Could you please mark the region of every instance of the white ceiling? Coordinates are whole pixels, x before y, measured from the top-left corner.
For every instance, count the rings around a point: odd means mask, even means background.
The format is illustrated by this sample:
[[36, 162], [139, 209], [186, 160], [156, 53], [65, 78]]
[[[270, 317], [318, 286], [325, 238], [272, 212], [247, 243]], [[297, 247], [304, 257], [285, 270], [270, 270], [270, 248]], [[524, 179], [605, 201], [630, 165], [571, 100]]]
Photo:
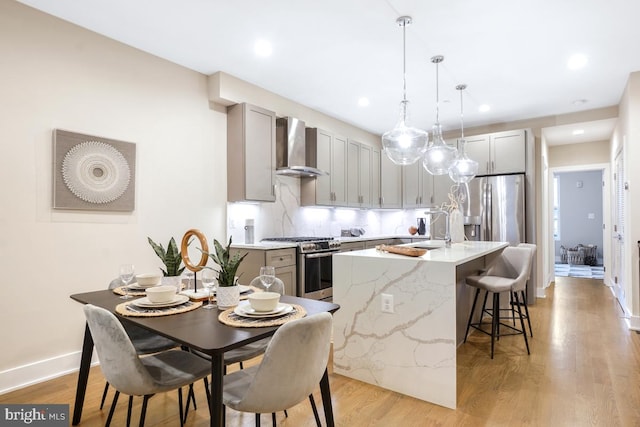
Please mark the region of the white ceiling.
[[[460, 94], [453, 88], [460, 83], [467, 83], [464, 104], [465, 126], [469, 127], [594, 109], [618, 104], [630, 72], [640, 70], [640, 24], [640, 0], [486, 0], [482, 1], [386, 0], [84, 0], [19, 0], [26, 4], [114, 39], [208, 75], [223, 71], [288, 98], [377, 134], [381, 134], [395, 126], [402, 93], [402, 30], [394, 23], [400, 15], [411, 15], [414, 23], [407, 28], [407, 88], [413, 125], [429, 130], [435, 120], [435, 68], [429, 57], [440, 54], [446, 57], [440, 68], [440, 120], [445, 131], [459, 128]], [[253, 48], [256, 39], [267, 39], [273, 44], [273, 54], [267, 58], [255, 56]], [[575, 72], [566, 68], [567, 60], [575, 52], [588, 56], [587, 66]], [[550, 143], [566, 142], [567, 136], [550, 132]], [[365, 96], [371, 101], [368, 107], [358, 107], [358, 98]], [[480, 104], [490, 104], [491, 110], [485, 113], [477, 112]]]

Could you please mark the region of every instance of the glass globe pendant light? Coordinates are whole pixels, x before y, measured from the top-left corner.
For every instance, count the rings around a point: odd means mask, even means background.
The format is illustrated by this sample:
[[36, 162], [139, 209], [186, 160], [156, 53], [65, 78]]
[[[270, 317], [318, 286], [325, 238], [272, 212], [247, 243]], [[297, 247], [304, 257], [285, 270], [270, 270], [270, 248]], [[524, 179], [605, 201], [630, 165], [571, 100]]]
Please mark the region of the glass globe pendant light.
[[431, 175], [446, 175], [456, 159], [457, 152], [456, 148], [447, 145], [442, 136], [442, 130], [439, 121], [439, 100], [438, 77], [438, 65], [444, 60], [443, 56], [439, 55], [431, 58], [431, 62], [436, 64], [436, 122], [433, 126], [432, 131], [432, 141], [429, 143], [423, 159], [423, 166]]
[[457, 183], [467, 183], [476, 176], [478, 169], [478, 162], [468, 158], [465, 151], [464, 127], [463, 118], [463, 91], [468, 87], [464, 84], [456, 85], [456, 90], [460, 91], [460, 104], [461, 108], [460, 112], [461, 128], [461, 137], [459, 141], [459, 150], [458, 155], [454, 164], [449, 170], [449, 175], [452, 180]]
[[395, 21], [403, 30], [403, 99], [400, 104], [400, 117], [395, 127], [391, 130], [383, 134], [382, 139], [383, 150], [392, 162], [399, 165], [409, 165], [414, 163], [420, 159], [423, 155], [427, 146], [428, 138], [427, 132], [417, 128], [414, 128], [408, 125], [408, 101], [406, 97], [406, 27], [411, 24], [412, 20], [410, 16], [402, 16]]

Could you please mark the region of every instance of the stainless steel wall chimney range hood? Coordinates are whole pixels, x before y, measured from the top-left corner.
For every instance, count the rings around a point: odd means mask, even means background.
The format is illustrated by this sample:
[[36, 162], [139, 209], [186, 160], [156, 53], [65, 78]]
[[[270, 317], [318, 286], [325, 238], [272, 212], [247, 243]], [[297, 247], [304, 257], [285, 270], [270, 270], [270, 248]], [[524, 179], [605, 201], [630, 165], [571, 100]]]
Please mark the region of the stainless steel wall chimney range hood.
[[313, 167], [307, 166], [306, 159], [305, 124], [303, 121], [292, 117], [285, 117], [276, 119], [276, 157], [277, 163], [276, 174], [297, 177], [315, 177], [328, 174], [328, 173]]

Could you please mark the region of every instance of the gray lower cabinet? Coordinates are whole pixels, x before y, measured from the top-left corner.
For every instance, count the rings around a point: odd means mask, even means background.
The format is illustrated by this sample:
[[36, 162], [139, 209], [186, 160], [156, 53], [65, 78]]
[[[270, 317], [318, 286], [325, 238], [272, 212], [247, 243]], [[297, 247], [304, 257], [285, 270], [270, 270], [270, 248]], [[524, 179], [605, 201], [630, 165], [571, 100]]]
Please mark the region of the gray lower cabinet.
[[341, 243], [340, 252], [352, 251], [361, 250], [365, 249], [365, 245], [364, 241], [358, 241], [356, 242], [343, 242]]
[[296, 296], [297, 280], [296, 257], [296, 249], [292, 248], [265, 250], [266, 249], [253, 249], [231, 248], [232, 255], [238, 253], [242, 254], [247, 253], [247, 255], [240, 265], [237, 273], [240, 278], [239, 281], [242, 284], [247, 284], [256, 277], [259, 276], [260, 267], [267, 265], [275, 266], [276, 276], [283, 281], [285, 288], [285, 294]]
[[368, 249], [376, 248], [376, 246], [381, 245], [390, 245], [392, 240], [393, 239], [380, 239], [376, 240], [368, 240], [364, 242], [365, 244], [365, 248]]

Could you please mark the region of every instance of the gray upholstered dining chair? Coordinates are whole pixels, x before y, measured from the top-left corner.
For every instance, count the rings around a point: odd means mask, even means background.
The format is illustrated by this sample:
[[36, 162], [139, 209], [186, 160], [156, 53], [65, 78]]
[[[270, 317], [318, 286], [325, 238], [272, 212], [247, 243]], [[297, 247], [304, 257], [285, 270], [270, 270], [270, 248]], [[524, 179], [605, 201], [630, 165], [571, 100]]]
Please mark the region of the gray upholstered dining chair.
[[[224, 366], [226, 374], [227, 366], [238, 363], [242, 370], [244, 367], [243, 362], [256, 358], [264, 353], [268, 345], [271, 338], [269, 337], [251, 343], [239, 348], [228, 351], [224, 355]], [[275, 281], [269, 288], [269, 292], [276, 292], [285, 295], [285, 289], [283, 281], [276, 277]], [[249, 286], [264, 290], [265, 288], [258, 276], [249, 283]], [[185, 411], [185, 419], [188, 414], [190, 406], [190, 402], [193, 401], [195, 407], [195, 398], [191, 390], [190, 390]], [[191, 350], [193, 353], [210, 361], [210, 356], [196, 350]], [[314, 414], [316, 413], [315, 406], [314, 407]], [[272, 415], [275, 420], [275, 413]], [[288, 415], [285, 409], [285, 415]]]
[[[148, 355], [175, 348], [180, 345], [174, 341], [129, 323], [123, 323], [123, 326], [133, 345], [138, 355]], [[107, 395], [110, 383], [106, 381], [101, 400], [100, 409], [103, 408]], [[121, 278], [116, 278], [110, 282], [108, 289], [112, 290], [122, 285]]]
[[[491, 336], [491, 357], [493, 360], [494, 350], [494, 343], [496, 339], [504, 335], [522, 334], [524, 338], [527, 354], [530, 354], [529, 346], [520, 302], [518, 293], [524, 290], [530, 274], [532, 259], [532, 249], [527, 247], [510, 247], [506, 248], [484, 274], [466, 277], [466, 283], [470, 286], [477, 288], [466, 330], [464, 342], [466, 342], [469, 331], [471, 327], [481, 332]], [[514, 302], [509, 310], [513, 315], [509, 318], [515, 317], [514, 306], [517, 312], [521, 326], [520, 330], [514, 326], [501, 322], [500, 296], [501, 292], [509, 292]], [[480, 290], [486, 290], [483, 304], [478, 322], [472, 322]], [[482, 319], [485, 313], [492, 317], [491, 332], [487, 332], [483, 327]], [[485, 309], [488, 293], [493, 293], [492, 309]], [[500, 326], [507, 328], [511, 331], [506, 334], [500, 334]]]
[[181, 388], [202, 379], [209, 395], [207, 376], [210, 372], [210, 364], [201, 358], [186, 351], [178, 350], [170, 350], [140, 358], [122, 324], [114, 314], [102, 308], [88, 304], [83, 307], [88, 326], [94, 341], [103, 375], [116, 390], [106, 423], [106, 427], [110, 425], [120, 392], [129, 395], [129, 404], [127, 414], [127, 427], [130, 423], [133, 396], [143, 396], [143, 401], [139, 425], [144, 425], [148, 400], [155, 394], [178, 389], [180, 424], [183, 425], [183, 405]]
[[[252, 412], [256, 414], [256, 426], [260, 427], [260, 413], [273, 413], [292, 407], [310, 396], [319, 383], [327, 367], [330, 347], [332, 319], [330, 313], [321, 313], [286, 323], [275, 332], [267, 348], [260, 364], [225, 375], [223, 390], [223, 401], [226, 406], [242, 412]], [[320, 420], [314, 411], [317, 424]]]
[[[254, 358], [264, 353], [271, 338], [266, 338], [261, 340], [254, 342], [237, 349], [235, 349], [225, 353], [224, 358], [225, 367], [235, 363], [239, 363], [242, 370], [243, 366], [243, 362]], [[269, 288], [269, 292], [276, 292], [281, 295], [285, 295], [285, 289], [283, 281], [276, 277], [274, 283]], [[250, 282], [249, 286], [261, 289], [265, 289], [258, 276]]]

